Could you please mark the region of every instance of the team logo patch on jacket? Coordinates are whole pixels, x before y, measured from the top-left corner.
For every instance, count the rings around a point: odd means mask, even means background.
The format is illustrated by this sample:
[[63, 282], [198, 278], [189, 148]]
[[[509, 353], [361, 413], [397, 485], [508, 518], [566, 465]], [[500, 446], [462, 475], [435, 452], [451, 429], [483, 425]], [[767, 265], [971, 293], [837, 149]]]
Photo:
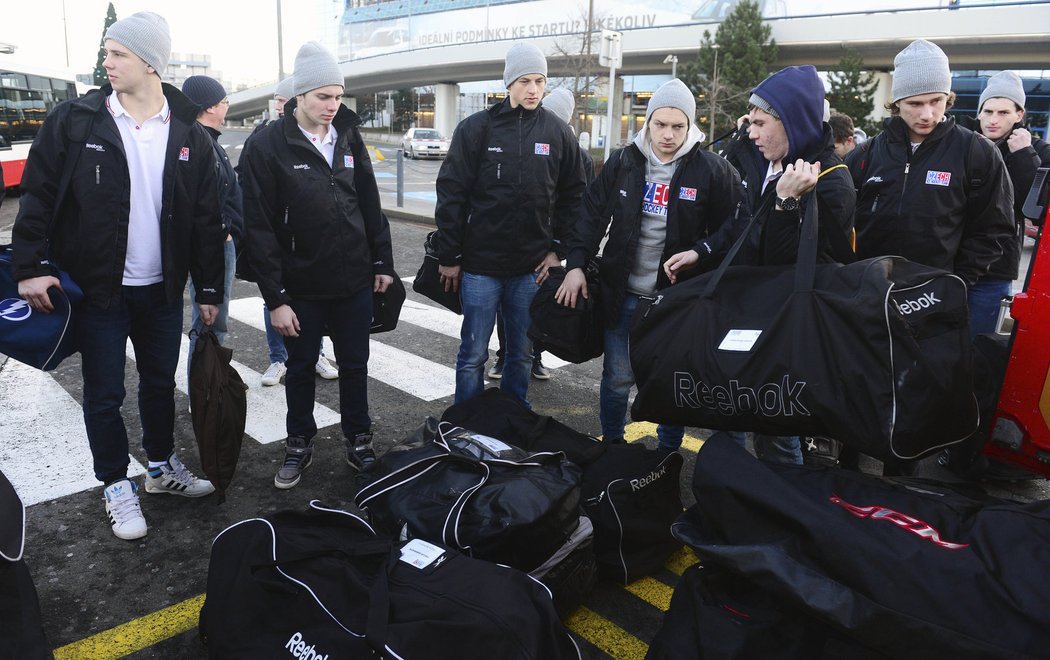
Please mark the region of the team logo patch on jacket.
[[927, 171], [925, 183], [929, 185], [950, 186], [951, 172], [931, 171]]
[[188, 147], [182, 147], [180, 151], [179, 158], [180, 161], [188, 161], [189, 157], [190, 151]]
[[535, 155], [542, 155], [546, 156], [550, 155], [550, 145], [545, 143], [535, 143]]
[[352, 155], [348, 154], [344, 154], [344, 167], [352, 169], [354, 168], [354, 159]]
[[651, 215], [655, 215], [666, 216], [670, 187], [668, 184], [650, 181], [646, 181], [645, 188], [645, 193], [643, 199], [643, 213]]
[[692, 201], [696, 201], [697, 195], [697, 189], [693, 188], [685, 187], [681, 187], [679, 193], [679, 198], [683, 200]]

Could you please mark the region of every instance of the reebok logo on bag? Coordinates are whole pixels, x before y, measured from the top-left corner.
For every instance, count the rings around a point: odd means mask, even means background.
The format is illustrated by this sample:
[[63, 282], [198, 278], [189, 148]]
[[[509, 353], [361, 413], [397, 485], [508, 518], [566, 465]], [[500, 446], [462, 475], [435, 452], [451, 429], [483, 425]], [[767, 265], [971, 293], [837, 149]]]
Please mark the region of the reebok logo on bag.
[[917, 311], [931, 307], [936, 304], [942, 301], [932, 293], [924, 293], [919, 298], [912, 300], [905, 300], [900, 302], [892, 301], [900, 313], [905, 315]]
[[654, 470], [644, 477], [637, 479], [631, 479], [630, 482], [632, 492], [636, 492], [650, 485], [659, 479], [665, 476], [667, 468], [666, 463], [660, 467], [660, 470]]
[[757, 388], [741, 386], [737, 380], [730, 380], [728, 387], [719, 385], [710, 386], [688, 372], [675, 371], [673, 388], [675, 405], [680, 408], [706, 409], [728, 416], [758, 414], [770, 417], [785, 416], [810, 416], [811, 412], [801, 401], [801, 394], [806, 385], [805, 380], [792, 383], [790, 375], [784, 375], [779, 383], [766, 383]]
[[312, 644], [308, 646], [303, 639], [301, 632], [295, 632], [284, 647], [292, 656], [301, 660], [328, 660], [328, 654], [320, 655]]

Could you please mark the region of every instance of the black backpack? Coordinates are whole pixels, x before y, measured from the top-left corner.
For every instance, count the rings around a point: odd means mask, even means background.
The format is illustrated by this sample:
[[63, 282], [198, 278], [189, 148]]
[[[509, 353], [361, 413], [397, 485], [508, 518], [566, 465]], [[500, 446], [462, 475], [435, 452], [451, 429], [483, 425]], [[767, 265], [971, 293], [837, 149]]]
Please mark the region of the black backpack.
[[289, 655], [289, 648], [300, 658], [362, 658], [367, 657], [442, 660], [489, 659], [495, 654], [506, 660], [554, 660], [580, 657], [578, 648], [556, 615], [549, 592], [537, 581], [511, 568], [473, 559], [444, 546], [413, 540], [402, 543], [379, 535], [360, 517], [313, 502], [305, 512], [287, 511], [240, 522], [222, 531], [213, 543], [207, 583], [207, 597], [200, 615], [200, 633], [211, 658], [275, 658]]

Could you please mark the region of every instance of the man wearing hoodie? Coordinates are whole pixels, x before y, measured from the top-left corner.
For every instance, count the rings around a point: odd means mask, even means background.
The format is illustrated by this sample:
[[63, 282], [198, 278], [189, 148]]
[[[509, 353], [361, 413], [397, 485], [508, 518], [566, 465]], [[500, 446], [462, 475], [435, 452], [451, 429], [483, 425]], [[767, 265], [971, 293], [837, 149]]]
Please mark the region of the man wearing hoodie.
[[[796, 261], [801, 221], [807, 205], [814, 198], [818, 206], [819, 229], [818, 240], [820, 259], [850, 262], [853, 258], [849, 241], [856, 195], [849, 176], [836, 152], [832, 127], [824, 121], [824, 86], [813, 66], [789, 66], [771, 75], [755, 88], [749, 100], [746, 133], [750, 143], [742, 142], [744, 127], [737, 136], [735, 148], [727, 149], [727, 156], [743, 176], [751, 209], [760, 215], [743, 258], [752, 264], [787, 264]], [[777, 437], [754, 433], [755, 455], [766, 460], [793, 463], [802, 463], [799, 437]], [[743, 433], [729, 433], [734, 439], [743, 444]]]
[[[565, 280], [556, 293], [557, 302], [574, 308], [579, 296], [589, 297], [583, 266], [596, 253], [608, 227], [609, 236], [603, 252], [601, 270], [601, 300], [606, 329], [599, 416], [605, 442], [623, 442], [629, 395], [634, 379], [629, 354], [628, 331], [631, 317], [641, 298], [701, 272], [731, 245], [735, 223], [748, 219], [740, 177], [726, 161], [699, 147], [705, 136], [695, 124], [695, 96], [680, 80], [674, 79], [661, 86], [648, 101], [645, 124], [631, 145], [614, 151], [585, 194], [582, 216], [571, 235]], [[658, 425], [657, 432], [660, 447], [671, 452], [681, 445], [684, 429], [679, 426]]]
[[994, 332], [1002, 299], [1010, 295], [1012, 281], [1018, 278], [1025, 220], [1021, 210], [1038, 168], [1042, 166], [1050, 166], [1050, 144], [1032, 136], [1022, 124], [1025, 112], [1026, 97], [1021, 78], [1013, 71], [1003, 71], [990, 78], [979, 99], [978, 118], [980, 132], [995, 144], [1004, 161], [1014, 189], [1014, 215], [1016, 222], [1015, 239], [1003, 243], [1003, 255], [989, 267], [988, 273], [980, 277], [968, 293], [972, 334]]
[[559, 265], [564, 253], [560, 240], [573, 226], [585, 184], [578, 143], [565, 121], [540, 107], [546, 83], [547, 63], [544, 54], [532, 44], [517, 43], [508, 50], [503, 78], [509, 94], [503, 101], [464, 119], [458, 126], [436, 182], [437, 200], [435, 218], [438, 229], [435, 241], [441, 279], [447, 291], [460, 291], [463, 311], [460, 346], [456, 367], [456, 404], [471, 398], [484, 389], [484, 369], [497, 308], [502, 310], [506, 333], [506, 360], [500, 388], [526, 406], [533, 347], [527, 335], [531, 302], [550, 267]]
[[317, 42], [308, 42], [300, 48], [295, 59], [294, 99], [287, 102], [284, 116], [263, 129], [241, 157], [248, 255], [261, 293], [269, 309], [273, 328], [284, 337], [288, 355], [286, 384], [287, 432], [284, 461], [274, 477], [275, 488], [290, 489], [300, 482], [302, 473], [312, 462], [313, 441], [318, 429], [313, 415], [315, 387], [314, 370], [323, 335], [331, 335], [339, 368], [339, 404], [346, 460], [352, 469], [365, 472], [375, 463], [367, 393], [370, 324], [373, 310], [373, 292], [383, 293], [393, 280], [393, 259], [389, 225], [381, 209], [378, 189], [369, 156], [358, 128], [361, 118], [340, 103], [345, 81], [336, 59]]
[[61, 103], [46, 120], [29, 153], [22, 185], [21, 205], [13, 230], [13, 266], [20, 294], [37, 313], [53, 312], [47, 290], [60, 286], [48, 259], [53, 257], [81, 287], [86, 297], [77, 311], [77, 343], [81, 357], [84, 419], [96, 477], [104, 484], [103, 496], [114, 535], [130, 541], [148, 534], [135, 483], [128, 479], [129, 438], [122, 416], [127, 340], [134, 346], [138, 376], [138, 401], [143, 446], [148, 462], [145, 492], [200, 497], [215, 491], [210, 481], [195, 478], [174, 453], [174, 391], [183, 324], [183, 293], [189, 272], [196, 284], [195, 299], [204, 325], [213, 324], [223, 299], [223, 241], [230, 230], [221, 221], [213, 141], [196, 121], [199, 107], [177, 89], [160, 81], [171, 52], [167, 20], [152, 12], [138, 12], [111, 25], [106, 33], [104, 66], [110, 83], [77, 99]]

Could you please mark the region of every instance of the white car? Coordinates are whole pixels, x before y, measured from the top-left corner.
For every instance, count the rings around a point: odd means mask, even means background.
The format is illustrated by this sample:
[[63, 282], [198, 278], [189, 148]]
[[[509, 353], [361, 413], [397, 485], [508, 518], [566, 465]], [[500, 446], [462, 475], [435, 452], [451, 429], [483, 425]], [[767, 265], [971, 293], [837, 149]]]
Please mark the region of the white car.
[[422, 158], [433, 157], [444, 158], [448, 152], [450, 141], [438, 130], [431, 128], [411, 128], [403, 136], [401, 145], [406, 158]]

